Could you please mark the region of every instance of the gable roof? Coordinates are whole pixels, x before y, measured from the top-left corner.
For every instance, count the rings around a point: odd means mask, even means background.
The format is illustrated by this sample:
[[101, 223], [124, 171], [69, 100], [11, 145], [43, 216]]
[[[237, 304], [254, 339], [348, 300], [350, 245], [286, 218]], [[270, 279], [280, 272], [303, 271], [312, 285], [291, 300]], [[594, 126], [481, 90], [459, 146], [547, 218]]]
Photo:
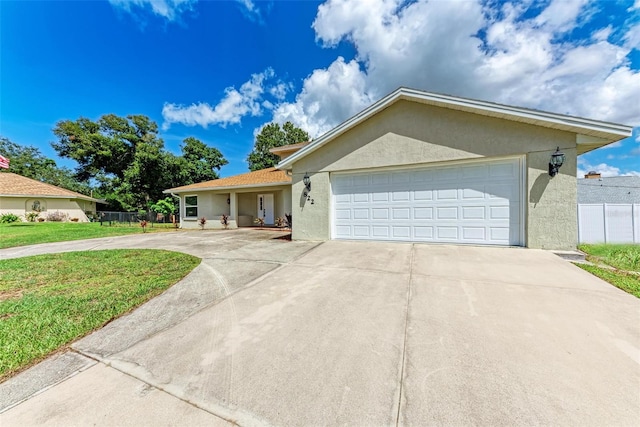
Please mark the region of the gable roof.
[[576, 133], [578, 137], [578, 155], [630, 136], [633, 127], [624, 125], [599, 121], [559, 114], [483, 101], [445, 95], [401, 87], [313, 141], [308, 145], [280, 162], [276, 167], [280, 169], [290, 169], [293, 163], [316, 150], [384, 109], [401, 100], [405, 100], [445, 108], [530, 124], [555, 129]]
[[594, 179], [577, 179], [577, 185], [578, 203], [584, 204], [597, 203], [608, 203], [612, 204], [619, 203], [640, 203], [640, 176], [618, 176], [616, 177], [609, 177]]
[[274, 167], [269, 168], [229, 177], [212, 180], [164, 190], [163, 193], [182, 193], [191, 191], [218, 190], [253, 187], [263, 187], [277, 185], [287, 184], [291, 183], [291, 177], [287, 175], [285, 171], [278, 170]]
[[19, 175], [14, 173], [6, 172], [0, 173], [0, 196], [5, 197], [36, 197], [59, 198], [73, 198], [97, 202], [101, 202], [91, 197], [69, 190]]

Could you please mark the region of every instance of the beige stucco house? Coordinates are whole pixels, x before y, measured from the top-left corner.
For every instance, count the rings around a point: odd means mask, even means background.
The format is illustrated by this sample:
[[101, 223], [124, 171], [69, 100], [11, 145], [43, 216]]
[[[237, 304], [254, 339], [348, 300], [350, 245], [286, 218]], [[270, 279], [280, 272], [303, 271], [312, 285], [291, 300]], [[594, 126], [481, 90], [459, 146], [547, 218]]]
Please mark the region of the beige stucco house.
[[[276, 168], [169, 190], [181, 197], [181, 221], [183, 227], [195, 226], [196, 215], [230, 214], [234, 226], [252, 224], [246, 217], [266, 216], [268, 225], [272, 218], [291, 212], [293, 217], [292, 239], [309, 240], [349, 239], [522, 246], [534, 248], [575, 249], [577, 238], [576, 203], [576, 156], [632, 135], [628, 126], [403, 88], [400, 88], [310, 143], [280, 148], [282, 159]], [[558, 149], [565, 154], [565, 161], [555, 176], [550, 176], [549, 165], [552, 155]]]
[[12, 213], [26, 220], [26, 214], [32, 212], [39, 212], [39, 217], [46, 219], [47, 215], [52, 212], [59, 212], [66, 214], [67, 218], [78, 218], [78, 222], [88, 222], [87, 213], [96, 213], [96, 204], [99, 200], [62, 188], [25, 177], [14, 173], [2, 172], [0, 176], [0, 214]]

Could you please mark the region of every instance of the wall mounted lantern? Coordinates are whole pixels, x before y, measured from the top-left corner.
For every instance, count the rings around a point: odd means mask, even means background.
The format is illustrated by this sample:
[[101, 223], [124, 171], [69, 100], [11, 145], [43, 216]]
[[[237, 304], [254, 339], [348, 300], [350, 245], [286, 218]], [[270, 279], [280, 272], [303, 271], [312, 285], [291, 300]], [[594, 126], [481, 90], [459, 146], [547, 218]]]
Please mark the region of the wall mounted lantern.
[[565, 154], [560, 151], [558, 146], [556, 150], [552, 155], [549, 164], [549, 174], [552, 178], [557, 174], [560, 167], [564, 164], [565, 158]]
[[306, 188], [306, 192], [309, 193], [311, 190], [311, 181], [309, 176], [306, 172], [303, 178], [303, 182]]

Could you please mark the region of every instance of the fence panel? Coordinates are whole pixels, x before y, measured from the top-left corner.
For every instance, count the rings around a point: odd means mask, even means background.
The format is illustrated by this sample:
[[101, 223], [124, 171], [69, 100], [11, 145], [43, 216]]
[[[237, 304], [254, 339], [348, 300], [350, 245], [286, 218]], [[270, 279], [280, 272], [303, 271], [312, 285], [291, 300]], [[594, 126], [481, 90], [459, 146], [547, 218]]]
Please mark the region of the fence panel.
[[578, 204], [578, 234], [580, 243], [640, 243], [640, 204]]

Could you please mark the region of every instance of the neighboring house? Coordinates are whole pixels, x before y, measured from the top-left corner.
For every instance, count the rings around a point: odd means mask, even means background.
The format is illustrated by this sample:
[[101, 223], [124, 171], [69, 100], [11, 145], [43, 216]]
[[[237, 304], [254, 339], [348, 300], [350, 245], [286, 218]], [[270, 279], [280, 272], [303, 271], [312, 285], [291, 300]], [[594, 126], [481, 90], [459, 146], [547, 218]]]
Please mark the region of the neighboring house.
[[15, 174], [2, 172], [0, 176], [0, 214], [11, 213], [20, 216], [24, 221], [28, 212], [40, 212], [40, 217], [45, 218], [52, 212], [60, 212], [66, 214], [69, 218], [77, 218], [81, 222], [88, 222], [87, 213], [95, 214], [98, 200], [72, 191]]
[[582, 179], [577, 179], [578, 189], [578, 204], [640, 204], [640, 176], [628, 176], [602, 177], [599, 173], [591, 172]]
[[584, 179], [577, 179], [578, 195], [578, 239], [580, 243], [640, 243], [640, 177], [632, 176], [602, 177], [597, 172], [589, 172]]
[[[181, 226], [193, 224], [198, 216], [229, 214], [236, 225], [244, 225], [243, 216], [265, 216], [268, 224], [272, 217], [291, 212], [293, 216], [293, 239], [305, 240], [354, 239], [525, 246], [533, 248], [574, 249], [577, 241], [576, 156], [630, 136], [632, 128], [628, 126], [462, 98], [400, 88], [312, 142], [301, 147], [281, 147], [284, 155], [276, 170], [270, 169], [165, 191], [181, 196]], [[566, 160], [555, 177], [549, 175], [549, 162], [557, 147], [565, 154]], [[279, 177], [277, 181], [254, 182], [252, 174], [271, 174]], [[221, 201], [229, 202], [223, 213]]]

